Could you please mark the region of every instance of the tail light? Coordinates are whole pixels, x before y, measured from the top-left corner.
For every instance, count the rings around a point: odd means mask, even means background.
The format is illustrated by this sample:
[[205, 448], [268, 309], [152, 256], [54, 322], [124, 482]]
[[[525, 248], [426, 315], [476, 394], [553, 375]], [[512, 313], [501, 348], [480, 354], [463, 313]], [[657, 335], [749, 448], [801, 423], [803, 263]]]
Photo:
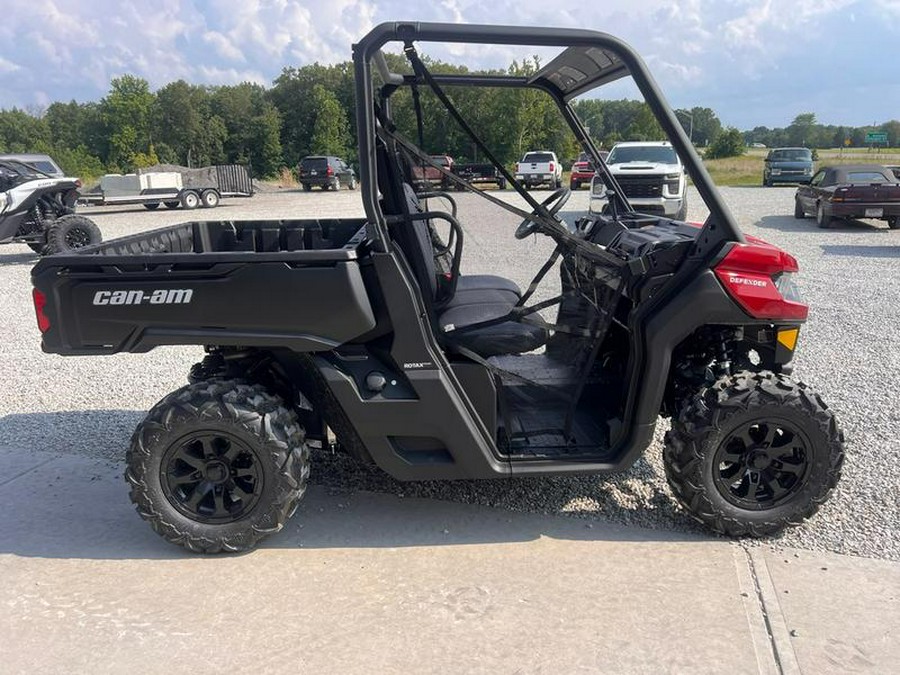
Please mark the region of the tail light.
[[330, 166], [328, 166], [326, 171], [326, 175], [329, 176], [333, 176], [334, 172], [332, 167]]
[[555, 168], [554, 162], [550, 162], [549, 165], [549, 170], [551, 173], [554, 172]]
[[41, 333], [46, 333], [50, 328], [50, 321], [44, 311], [46, 304], [46, 297], [44, 293], [35, 288], [33, 291], [33, 300], [39, 329]]
[[799, 271], [797, 260], [785, 252], [771, 246], [754, 244], [735, 244], [714, 268], [715, 274], [730, 296], [751, 316], [759, 319], [782, 320], [805, 320], [808, 315], [808, 306], [802, 302], [793, 276]]

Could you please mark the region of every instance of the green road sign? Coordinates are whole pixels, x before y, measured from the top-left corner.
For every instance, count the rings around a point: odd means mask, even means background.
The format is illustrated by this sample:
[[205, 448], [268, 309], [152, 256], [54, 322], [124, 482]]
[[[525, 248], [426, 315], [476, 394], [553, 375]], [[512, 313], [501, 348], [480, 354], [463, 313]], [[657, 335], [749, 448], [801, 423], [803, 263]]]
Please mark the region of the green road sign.
[[865, 144], [887, 144], [888, 140], [886, 132], [867, 132], [865, 139]]

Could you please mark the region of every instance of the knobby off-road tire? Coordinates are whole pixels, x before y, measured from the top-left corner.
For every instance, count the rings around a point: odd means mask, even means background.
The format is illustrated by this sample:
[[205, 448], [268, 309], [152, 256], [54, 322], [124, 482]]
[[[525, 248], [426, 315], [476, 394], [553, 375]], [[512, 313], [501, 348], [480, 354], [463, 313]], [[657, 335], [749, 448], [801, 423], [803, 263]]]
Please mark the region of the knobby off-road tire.
[[767, 536], [797, 525], [814, 514], [827, 499], [839, 479], [844, 456], [843, 436], [832, 413], [817, 394], [805, 385], [773, 373], [745, 371], [722, 379], [695, 395], [681, 410], [665, 440], [664, 456], [667, 479], [677, 498], [693, 517], [717, 532], [733, 536]]
[[139, 514], [166, 540], [198, 553], [240, 552], [254, 548], [263, 538], [280, 530], [294, 511], [305, 490], [309, 473], [309, 451], [295, 412], [287, 408], [281, 398], [267, 392], [265, 388], [236, 380], [212, 379], [185, 386], [159, 401], [135, 431], [127, 455], [126, 479], [131, 485], [130, 496]]
[[83, 216], [71, 214], [63, 216], [57, 219], [46, 229], [46, 242], [42, 251], [42, 255], [50, 255], [69, 251], [102, 242], [102, 235], [98, 226], [91, 220]]

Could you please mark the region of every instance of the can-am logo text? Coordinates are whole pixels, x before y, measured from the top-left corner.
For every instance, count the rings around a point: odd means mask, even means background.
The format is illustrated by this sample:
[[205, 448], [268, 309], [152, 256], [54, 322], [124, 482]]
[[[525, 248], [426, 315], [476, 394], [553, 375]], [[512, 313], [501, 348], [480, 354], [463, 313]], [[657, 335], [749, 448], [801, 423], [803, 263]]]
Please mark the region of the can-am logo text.
[[193, 289], [159, 289], [149, 292], [145, 292], [141, 290], [135, 290], [99, 291], [94, 294], [93, 305], [122, 305], [159, 304], [186, 304], [191, 302]]

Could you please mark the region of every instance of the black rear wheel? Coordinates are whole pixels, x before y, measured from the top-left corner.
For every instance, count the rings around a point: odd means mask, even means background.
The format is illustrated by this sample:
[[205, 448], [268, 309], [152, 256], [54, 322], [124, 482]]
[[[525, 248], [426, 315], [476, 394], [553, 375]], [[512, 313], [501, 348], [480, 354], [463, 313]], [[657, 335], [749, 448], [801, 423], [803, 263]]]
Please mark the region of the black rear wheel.
[[160, 202], [155, 202], [151, 203], [146, 203], [143, 205], [145, 209], [150, 210], [155, 210], [160, 206]]
[[42, 250], [43, 255], [50, 255], [69, 251], [102, 242], [102, 235], [97, 225], [89, 219], [83, 216], [73, 214], [60, 217], [54, 221], [47, 230], [46, 237], [46, 243]]
[[887, 220], [890, 229], [900, 229], [900, 216], [895, 216]]
[[826, 214], [822, 203], [818, 203], [816, 211], [816, 220], [818, 227], [823, 228], [827, 228], [830, 226], [832, 218], [831, 216]]
[[795, 197], [795, 201], [794, 216], [795, 219], [804, 219], [806, 216], [805, 212], [801, 204], [799, 199]]
[[126, 459], [126, 478], [131, 485], [131, 498], [140, 514], [164, 539], [199, 553], [237, 552], [252, 549], [265, 537], [281, 529], [305, 491], [309, 470], [309, 453], [295, 412], [286, 407], [282, 399], [267, 392], [263, 387], [234, 380], [215, 379], [201, 381], [179, 389], [159, 402], [136, 429]]
[[718, 532], [734, 536], [762, 536], [774, 534], [789, 526], [797, 525], [814, 514], [827, 499], [838, 481], [844, 456], [842, 435], [831, 412], [818, 396], [806, 386], [770, 372], [741, 372], [703, 390], [684, 406], [666, 437], [665, 464], [668, 481], [677, 498], [693, 517]]

